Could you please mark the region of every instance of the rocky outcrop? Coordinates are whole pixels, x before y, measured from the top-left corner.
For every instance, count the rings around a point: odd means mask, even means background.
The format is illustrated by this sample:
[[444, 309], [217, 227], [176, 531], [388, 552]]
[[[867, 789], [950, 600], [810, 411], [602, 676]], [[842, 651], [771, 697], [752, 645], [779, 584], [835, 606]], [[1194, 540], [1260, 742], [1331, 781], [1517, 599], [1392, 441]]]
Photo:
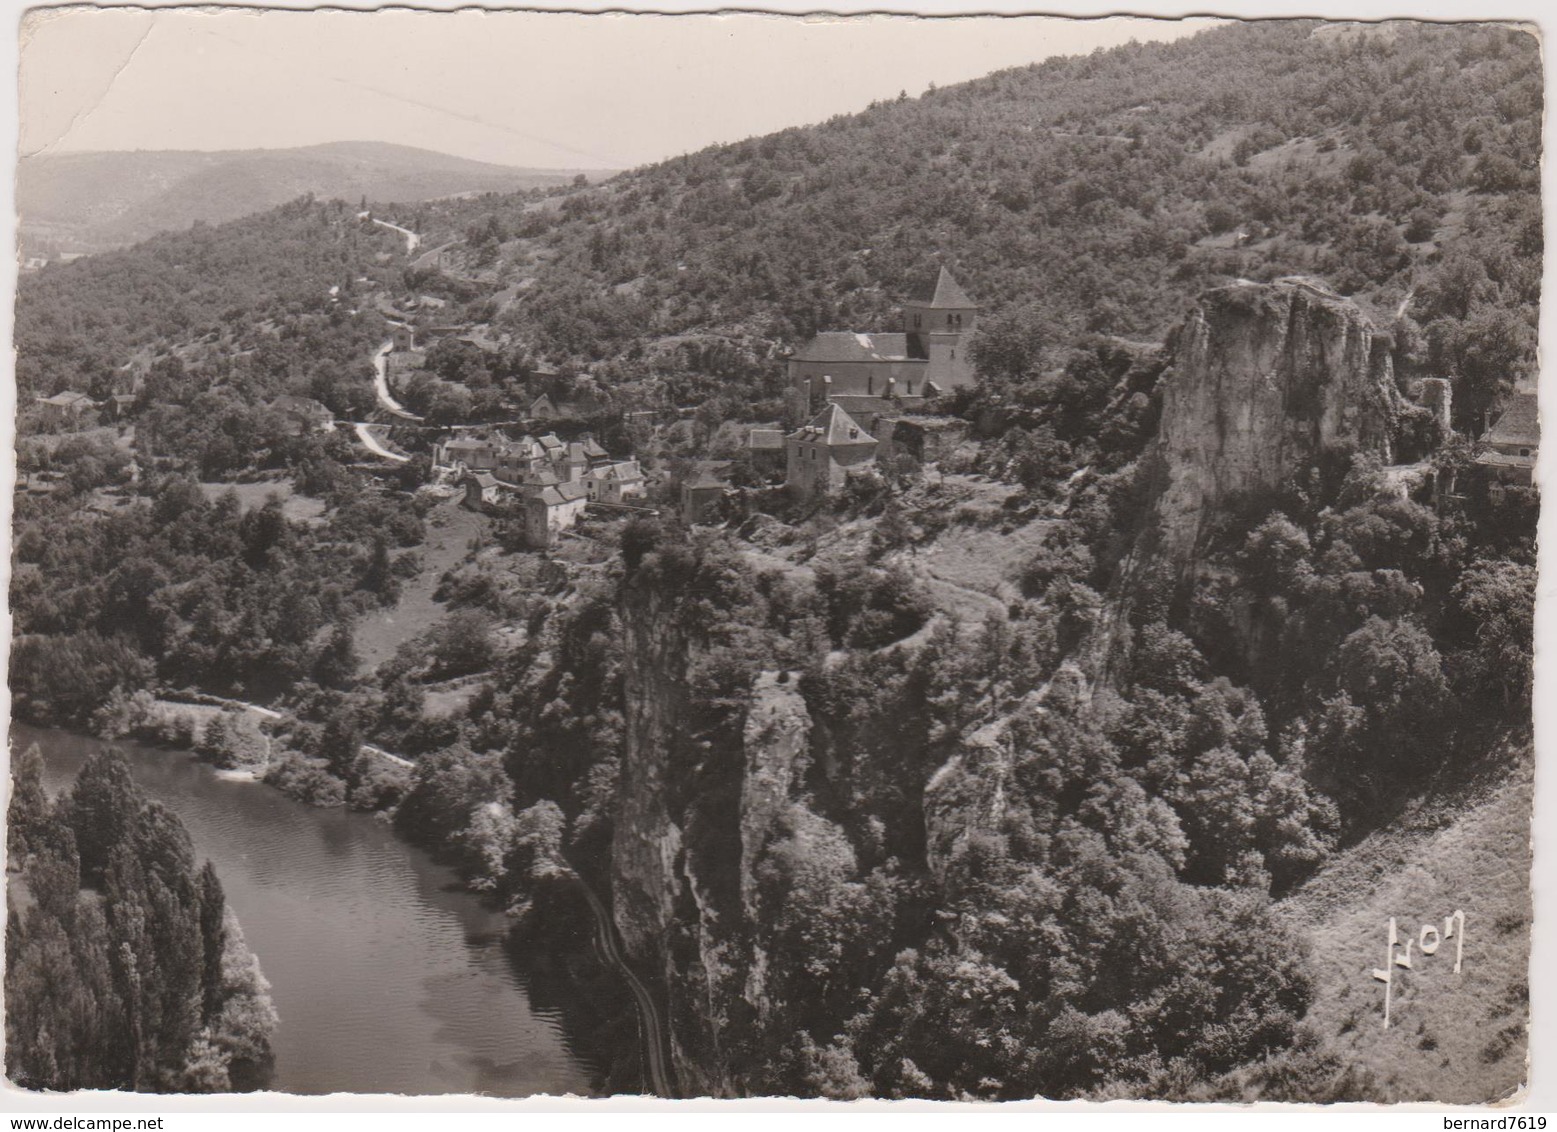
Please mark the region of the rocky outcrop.
[[1291, 277], [1269, 285], [1241, 284], [1206, 292], [1180, 332], [1175, 366], [1166, 379], [1159, 436], [1151, 460], [1154, 479], [1150, 509], [1137, 550], [1183, 575], [1194, 568], [1205, 537], [1218, 519], [1241, 500], [1289, 487], [1327, 456], [1353, 450], [1376, 453], [1388, 464], [1402, 399], [1395, 387], [1388, 351], [1360, 307], [1313, 281]]
[[1179, 332], [1173, 369], [1163, 378], [1163, 403], [1158, 438], [1142, 459], [1146, 507], [1135, 542], [1122, 565], [1092, 652], [1091, 670], [1106, 682], [1117, 661], [1135, 602], [1144, 587], [1166, 580], [1183, 585], [1204, 574], [1208, 541], [1225, 519], [1241, 509], [1310, 483], [1318, 469], [1353, 452], [1372, 453], [1389, 465], [1405, 402], [1394, 381], [1388, 344], [1357, 305], [1314, 280], [1292, 276], [1267, 285], [1243, 283], [1206, 292]]
[[654, 994], [663, 995], [671, 1059], [683, 1096], [731, 1096], [742, 1092], [739, 1067], [751, 1056], [740, 1048], [751, 1020], [767, 1013], [767, 958], [763, 951], [755, 885], [760, 856], [795, 803], [812, 725], [793, 673], [766, 672], [758, 676], [746, 705], [739, 751], [713, 750], [687, 732], [688, 670], [698, 660], [698, 647], [679, 632], [672, 604], [655, 586], [628, 583], [623, 600], [625, 729], [612, 858], [612, 915], [634, 968], [652, 977]]
[[635, 594], [623, 611], [625, 752], [621, 769], [612, 848], [612, 900], [615, 923], [630, 956], [640, 960], [655, 958], [675, 916], [674, 897], [680, 883], [676, 872], [683, 830], [671, 817], [670, 753], [675, 742], [676, 722], [682, 710], [685, 643], [672, 627], [674, 620], [657, 595], [648, 590]]

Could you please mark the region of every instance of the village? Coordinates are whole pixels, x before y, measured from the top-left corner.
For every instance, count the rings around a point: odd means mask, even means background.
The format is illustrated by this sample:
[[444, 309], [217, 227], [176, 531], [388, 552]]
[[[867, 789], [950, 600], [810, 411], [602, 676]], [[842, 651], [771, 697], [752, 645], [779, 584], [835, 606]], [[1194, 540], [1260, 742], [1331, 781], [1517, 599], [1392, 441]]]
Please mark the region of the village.
[[[588, 428], [610, 411], [588, 389], [571, 401], [552, 397], [542, 388], [558, 374], [537, 366], [530, 376], [539, 392], [526, 393], [509, 422], [434, 425], [404, 407], [396, 393], [425, 375], [427, 352], [442, 343], [494, 354], [500, 346], [487, 327], [447, 320], [445, 301], [426, 295], [376, 303], [391, 335], [373, 357], [379, 420], [341, 421], [316, 399], [286, 393], [267, 405], [291, 435], [345, 431], [370, 457], [363, 467], [406, 465], [420, 449], [428, 459], [430, 490], [458, 498], [471, 511], [519, 521], [527, 549], [546, 552], [571, 535], [586, 516], [676, 513], [687, 526], [721, 522], [726, 513], [723, 502], [749, 488], [783, 488], [786, 499], [803, 506], [842, 491], [850, 481], [906, 456], [917, 466], [938, 464], [969, 443], [971, 423], [946, 409], [950, 395], [978, 384], [972, 343], [978, 328], [979, 306], [945, 266], [900, 303], [899, 330], [888, 332], [822, 331], [785, 359], [786, 409], [798, 428], [774, 422], [747, 425], [736, 458], [696, 457], [675, 475], [662, 466], [645, 467], [637, 453], [609, 452]], [[1504, 484], [1530, 486], [1539, 450], [1536, 396], [1532, 388], [1516, 388], [1490, 422], [1475, 454], [1477, 469]], [[51, 432], [72, 432], [98, 425], [125, 428], [125, 441], [133, 441], [133, 423], [144, 365], [127, 365], [124, 387], [102, 400], [71, 390], [34, 400], [38, 425]], [[1421, 381], [1416, 398], [1447, 430], [1450, 417], [1450, 382], [1430, 377]], [[1399, 468], [1395, 479], [1408, 489], [1424, 486], [1425, 463]], [[418, 238], [408, 230], [373, 217], [372, 222], [402, 233], [413, 251]], [[445, 265], [446, 249], [425, 253]]]

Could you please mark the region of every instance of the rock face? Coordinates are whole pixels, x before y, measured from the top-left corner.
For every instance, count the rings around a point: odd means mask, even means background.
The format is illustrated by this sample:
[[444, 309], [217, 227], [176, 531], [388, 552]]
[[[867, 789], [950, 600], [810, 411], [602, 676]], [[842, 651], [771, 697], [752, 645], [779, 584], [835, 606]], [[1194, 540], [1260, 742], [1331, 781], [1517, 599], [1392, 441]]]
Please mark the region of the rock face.
[[739, 1067], [751, 1057], [741, 1046], [749, 1018], [762, 1018], [768, 1009], [767, 958], [762, 947], [755, 886], [759, 858], [795, 800], [813, 725], [794, 678], [773, 671], [759, 675], [745, 708], [740, 751], [715, 751], [686, 734], [688, 670], [698, 660], [698, 647], [675, 629], [674, 611], [652, 586], [628, 586], [623, 604], [625, 729], [612, 858], [612, 916], [634, 967], [649, 977], [655, 994], [663, 994], [671, 1057], [683, 1096], [733, 1096], [744, 1090]]
[[[1121, 567], [1091, 652], [1089, 670], [1108, 684], [1117, 664], [1136, 599], [1145, 587], [1165, 579], [1184, 585], [1205, 574], [1207, 543], [1222, 521], [1245, 505], [1310, 481], [1315, 469], [1350, 452], [1372, 453], [1389, 465], [1404, 401], [1395, 384], [1388, 345], [1360, 308], [1318, 282], [1293, 276], [1267, 285], [1245, 283], [1206, 292], [1180, 330], [1174, 367], [1165, 377], [1158, 438], [1142, 460], [1146, 505], [1136, 540]], [[1230, 620], [1244, 626], [1243, 652], [1258, 651], [1261, 633], [1247, 610], [1229, 609]]]
[[1377, 454], [1390, 464], [1392, 438], [1402, 399], [1395, 386], [1389, 356], [1370, 321], [1356, 305], [1312, 281], [1290, 277], [1269, 285], [1242, 284], [1206, 292], [1182, 329], [1174, 369], [1166, 379], [1159, 437], [1152, 459], [1152, 504], [1133, 558], [1146, 554], [1182, 578], [1193, 570], [1211, 525], [1241, 499], [1289, 486], [1327, 456], [1353, 449]]

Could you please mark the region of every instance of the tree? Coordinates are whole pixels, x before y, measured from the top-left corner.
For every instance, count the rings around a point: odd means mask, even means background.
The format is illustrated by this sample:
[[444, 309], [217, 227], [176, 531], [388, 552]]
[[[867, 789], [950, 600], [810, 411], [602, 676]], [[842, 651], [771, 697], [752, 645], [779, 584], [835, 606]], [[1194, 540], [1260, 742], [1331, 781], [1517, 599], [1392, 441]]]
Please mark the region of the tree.
[[442, 676], [456, 676], [482, 671], [490, 666], [496, 654], [496, 644], [492, 634], [492, 623], [490, 615], [478, 609], [456, 610], [446, 617], [433, 632], [433, 637], [429, 648], [435, 670]]
[[199, 740], [195, 748], [197, 754], [217, 767], [230, 768], [237, 764], [237, 748], [231, 723], [225, 711], [211, 716], [201, 731]]
[[12, 792], [7, 812], [7, 849], [9, 861], [18, 866], [33, 849], [34, 845], [42, 846], [41, 838], [50, 820], [51, 805], [43, 784], [44, 765], [41, 750], [37, 743], [32, 743], [17, 757], [11, 766]]
[[141, 808], [142, 800], [121, 751], [112, 747], [99, 749], [89, 757], [78, 774], [69, 796], [66, 815], [79, 852], [82, 883], [89, 886], [100, 885], [108, 868], [113, 851], [129, 836], [134, 818]]
[[1463, 572], [1452, 593], [1467, 624], [1474, 626], [1474, 643], [1467, 651], [1473, 685], [1499, 694], [1505, 706], [1527, 703], [1532, 692], [1534, 630], [1533, 623], [1536, 572], [1533, 566], [1506, 560], [1479, 561]]
[[202, 1021], [208, 1025], [220, 1010], [224, 999], [223, 972], [223, 957], [227, 940], [225, 923], [226, 909], [224, 891], [213, 864], [208, 859], [202, 867], [199, 876], [199, 918], [202, 947], [202, 982], [203, 988]]

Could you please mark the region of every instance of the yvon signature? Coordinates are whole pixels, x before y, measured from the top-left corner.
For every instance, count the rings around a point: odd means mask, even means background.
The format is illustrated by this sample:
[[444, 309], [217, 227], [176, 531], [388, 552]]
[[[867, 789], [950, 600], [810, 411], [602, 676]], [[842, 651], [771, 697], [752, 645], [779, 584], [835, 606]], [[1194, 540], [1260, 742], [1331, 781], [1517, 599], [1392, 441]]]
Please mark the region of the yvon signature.
[[1394, 973], [1396, 968], [1413, 969], [1413, 949], [1428, 957], [1436, 955], [1443, 943], [1452, 940], [1454, 944], [1453, 974], [1461, 974], [1465, 933], [1465, 916], [1462, 910], [1457, 910], [1444, 919], [1442, 932], [1433, 924], [1423, 924], [1416, 936], [1406, 935], [1403, 942], [1394, 917], [1388, 919], [1386, 964], [1383, 969], [1374, 968], [1371, 976], [1385, 984], [1383, 1027], [1389, 1029]]

